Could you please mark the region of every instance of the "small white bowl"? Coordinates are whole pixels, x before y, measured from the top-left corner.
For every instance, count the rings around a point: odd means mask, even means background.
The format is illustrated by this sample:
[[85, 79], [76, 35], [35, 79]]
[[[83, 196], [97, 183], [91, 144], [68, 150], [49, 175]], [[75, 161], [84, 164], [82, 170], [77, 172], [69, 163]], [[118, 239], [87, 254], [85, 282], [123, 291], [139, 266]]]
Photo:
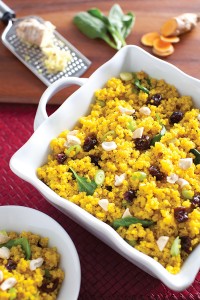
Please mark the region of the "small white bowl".
[[64, 229], [60, 226], [57, 222], [47, 215], [41, 212], [31, 208], [20, 206], [11, 206], [0, 206], [0, 230], [13, 231], [20, 233], [22, 231], [29, 231], [44, 237], [49, 237], [49, 247], [56, 247], [60, 255], [60, 268], [65, 272], [65, 277], [58, 295], [57, 300], [66, 300], [66, 298], [72, 300], [77, 300], [79, 294], [81, 278], [81, 274], [79, 258], [75, 247], [71, 239]]
[[[167, 83], [175, 85], [179, 92], [183, 95], [189, 95], [193, 98], [194, 106], [200, 109], [200, 80], [194, 78], [186, 74], [176, 67], [151, 55], [137, 46], [130, 46], [124, 47], [116, 53], [114, 57], [107, 62], [94, 72], [89, 79], [73, 77], [60, 79], [51, 85], [43, 94], [39, 104], [34, 123], [35, 132], [25, 145], [18, 150], [11, 159], [10, 166], [14, 173], [34, 186], [46, 199], [50, 203], [100, 239], [131, 262], [150, 274], [159, 279], [167, 286], [174, 291], [182, 291], [191, 285], [195, 278], [200, 268], [200, 254], [199, 256], [200, 245], [191, 253], [183, 265], [180, 272], [175, 275], [169, 273], [162, 265], [152, 258], [140, 252], [126, 243], [115, 230], [105, 223], [99, 220], [80, 207], [69, 201], [59, 196], [39, 179], [36, 173], [36, 169], [45, 163], [50, 150], [49, 145], [50, 141], [66, 129], [72, 130], [77, 123], [80, 117], [87, 115], [90, 110], [90, 106], [94, 99], [94, 91], [103, 87], [109, 78], [119, 76], [120, 72], [137, 72], [143, 70], [152, 77], [159, 79], [164, 79]], [[82, 86], [74, 93], [61, 105], [57, 111], [48, 118], [46, 110], [46, 105], [53, 95], [60, 90], [71, 84], [77, 84]]]

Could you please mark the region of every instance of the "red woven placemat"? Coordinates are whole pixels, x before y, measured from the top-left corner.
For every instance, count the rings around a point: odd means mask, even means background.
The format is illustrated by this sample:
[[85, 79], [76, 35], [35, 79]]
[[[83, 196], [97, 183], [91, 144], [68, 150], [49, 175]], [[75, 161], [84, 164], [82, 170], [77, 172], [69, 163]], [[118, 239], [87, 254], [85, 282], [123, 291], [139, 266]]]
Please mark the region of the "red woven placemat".
[[[38, 193], [36, 189], [16, 176], [9, 168], [9, 161], [11, 157], [27, 140], [33, 132], [33, 122], [37, 106], [33, 105], [5, 104], [0, 104], [0, 205], [19, 205], [31, 207], [39, 210], [47, 214], [52, 217], [61, 224], [71, 237], [77, 249], [80, 258], [82, 277], [79, 299], [88, 300], [127, 300], [132, 299], [147, 300], [178, 299], [193, 300], [200, 299], [200, 272], [191, 287], [180, 293], [176, 293], [170, 290], [166, 287], [158, 280], [147, 274], [126, 260], [88, 232], [52, 206]], [[51, 113], [56, 109], [55, 106], [50, 106], [48, 110]]]

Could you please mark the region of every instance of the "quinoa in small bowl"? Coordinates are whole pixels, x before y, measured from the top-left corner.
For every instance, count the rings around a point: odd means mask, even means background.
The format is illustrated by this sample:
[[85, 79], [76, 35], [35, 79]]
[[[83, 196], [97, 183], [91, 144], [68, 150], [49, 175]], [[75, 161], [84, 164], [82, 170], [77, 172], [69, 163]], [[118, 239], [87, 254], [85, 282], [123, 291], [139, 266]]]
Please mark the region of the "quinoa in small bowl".
[[[67, 234], [58, 223], [48, 216], [40, 212], [30, 208], [17, 206], [2, 206], [0, 209], [0, 299], [10, 300], [35, 299], [46, 300], [64, 299], [65, 295], [69, 295], [70, 299], [76, 300], [79, 291], [80, 283], [80, 268], [78, 256], [75, 248], [71, 240]], [[74, 289], [71, 286], [73, 280]]]

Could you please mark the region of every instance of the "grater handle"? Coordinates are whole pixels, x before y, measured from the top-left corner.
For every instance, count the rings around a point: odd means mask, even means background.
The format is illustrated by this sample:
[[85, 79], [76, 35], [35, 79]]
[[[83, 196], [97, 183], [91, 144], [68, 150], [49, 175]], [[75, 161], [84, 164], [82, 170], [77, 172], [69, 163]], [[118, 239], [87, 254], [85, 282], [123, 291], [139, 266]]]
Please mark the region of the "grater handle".
[[35, 117], [34, 122], [34, 132], [47, 118], [48, 120], [48, 116], [46, 110], [46, 106], [48, 102], [52, 97], [54, 95], [59, 91], [66, 87], [67, 87], [73, 84], [81, 86], [87, 82], [88, 78], [80, 78], [74, 77], [70, 77], [68, 78], [62, 78], [56, 81], [47, 88], [43, 94], [39, 102], [39, 103]]
[[0, 20], [6, 24], [7, 24], [9, 20], [12, 20], [16, 16], [14, 11], [7, 6], [4, 2], [0, 0]]

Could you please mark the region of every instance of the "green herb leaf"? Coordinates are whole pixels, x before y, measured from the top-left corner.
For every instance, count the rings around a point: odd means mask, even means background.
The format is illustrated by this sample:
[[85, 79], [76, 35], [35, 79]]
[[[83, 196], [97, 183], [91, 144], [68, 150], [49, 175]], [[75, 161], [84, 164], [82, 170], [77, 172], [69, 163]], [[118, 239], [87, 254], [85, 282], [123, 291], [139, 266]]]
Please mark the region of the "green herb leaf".
[[104, 22], [105, 23], [107, 24], [107, 17], [105, 16], [104, 15], [98, 8], [92, 8], [88, 10], [88, 13]]
[[124, 28], [123, 26], [122, 32], [124, 39], [129, 35], [131, 31], [133, 26], [134, 26], [135, 20], [135, 16], [132, 12], [128, 12], [127, 14], [123, 16], [122, 21], [123, 19]]
[[50, 269], [45, 269], [44, 272], [45, 270], [45, 275], [44, 273], [45, 278], [49, 278], [48, 279], [52, 278], [52, 276], [49, 270]]
[[158, 122], [162, 125], [161, 123], [161, 119], [158, 113], [155, 114], [155, 115]]
[[124, 227], [128, 227], [132, 224], [136, 224], [138, 223], [142, 224], [143, 227], [148, 227], [154, 224], [154, 222], [150, 220], [146, 220], [145, 218], [145, 220], [134, 217], [124, 217], [126, 218], [117, 219], [113, 221], [112, 225], [115, 230], [119, 228], [120, 226]]
[[107, 26], [106, 26], [104, 22], [97, 18], [92, 16], [92, 15], [87, 12], [81, 12], [75, 16], [73, 20], [74, 23], [80, 31], [88, 37], [92, 39], [100, 38], [107, 42], [110, 46], [116, 49], [117, 49], [116, 45], [112, 42], [108, 34]]
[[194, 154], [195, 158], [193, 161], [193, 162], [195, 165], [200, 164], [200, 152], [196, 149], [191, 149], [189, 152], [193, 154]]
[[122, 10], [120, 6], [118, 4], [114, 4], [111, 8], [109, 14], [109, 18], [117, 23], [117, 21], [121, 20], [122, 19], [124, 15]]
[[161, 139], [163, 135], [164, 136], [166, 132], [166, 129], [164, 125], [162, 125], [162, 128], [159, 134], [155, 135], [151, 140], [151, 145], [154, 146], [157, 141], [158, 143]]
[[75, 16], [73, 20], [74, 24], [78, 27], [80, 31], [90, 38], [93, 39], [102, 37], [102, 35], [106, 34], [107, 30], [107, 29], [104, 23], [99, 19], [94, 17], [87, 12], [80, 12]]
[[86, 192], [87, 195], [93, 195], [95, 190], [97, 187], [97, 185], [94, 180], [90, 181], [88, 181], [88, 179], [84, 177], [79, 176], [72, 168], [69, 168], [75, 177], [77, 181], [79, 190], [81, 192]]
[[131, 31], [135, 21], [135, 17], [133, 13], [131, 12], [126, 13], [128, 14], [124, 14], [120, 6], [121, 5], [115, 4], [111, 7], [108, 18], [110, 23], [115, 29], [117, 33], [120, 40], [125, 43], [125, 38], [129, 35]]
[[[110, 18], [110, 13], [108, 17], [103, 14], [99, 9], [95, 8], [88, 11], [90, 14], [104, 22], [105, 25], [107, 29], [108, 33], [109, 34], [111, 35], [114, 41], [116, 46], [115, 46], [118, 51], [122, 46], [126, 45], [126, 43], [123, 38], [121, 40], [121, 37], [117, 35], [119, 35], [119, 34], [116, 29], [116, 23], [112, 18], [112, 16]], [[115, 10], [114, 5], [110, 11], [112, 15], [112, 11], [114, 7], [114, 11]], [[113, 23], [114, 21], [114, 25]]]
[[14, 246], [16, 246], [20, 245], [22, 249], [25, 253], [25, 257], [28, 261], [31, 257], [31, 248], [29, 242], [27, 238], [19, 238], [17, 239], [12, 239], [5, 243], [0, 245], [0, 247], [3, 247], [4, 246], [10, 249]]
[[134, 83], [138, 88], [139, 89], [148, 94], [149, 94], [149, 90], [145, 87], [142, 85], [141, 86], [140, 80], [136, 78], [134, 81]]
[[74, 23], [79, 29], [83, 33], [90, 38], [94, 39], [95, 38], [101, 38], [106, 42], [113, 48], [118, 50], [126, 44], [125, 38], [128, 36], [131, 31], [134, 24], [135, 18], [132, 12], [124, 14], [121, 8], [118, 4], [114, 4], [110, 10], [108, 17], [103, 14], [98, 8], [92, 8], [85, 12], [81, 12], [74, 17]]

